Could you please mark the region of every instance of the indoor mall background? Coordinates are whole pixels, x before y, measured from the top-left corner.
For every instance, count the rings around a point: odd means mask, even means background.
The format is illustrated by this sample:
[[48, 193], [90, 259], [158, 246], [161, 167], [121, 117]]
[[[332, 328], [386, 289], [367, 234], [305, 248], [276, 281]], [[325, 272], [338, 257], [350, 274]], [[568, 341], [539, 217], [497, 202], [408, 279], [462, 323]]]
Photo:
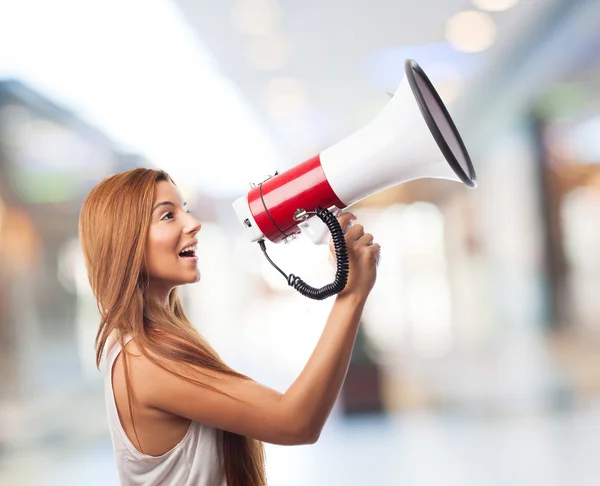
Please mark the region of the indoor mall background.
[[[245, 236], [231, 205], [255, 183], [304, 161], [364, 126], [383, 109], [404, 76], [404, 59], [414, 58], [431, 78], [459, 128], [479, 177], [476, 190], [451, 181], [422, 179], [377, 192], [351, 208], [383, 248], [378, 279], [366, 308], [344, 388], [318, 443], [305, 447], [266, 446], [270, 486], [380, 485], [443, 486], [590, 486], [600, 484], [600, 93], [600, 0], [216, 0], [0, 0], [0, 484], [4, 486], [117, 486], [118, 479], [105, 415], [102, 374], [96, 369], [94, 343], [99, 315], [86, 277], [76, 226], [83, 198], [106, 175], [136, 167], [160, 167], [171, 174], [203, 228], [198, 237], [202, 281], [181, 291], [190, 318], [230, 366], [282, 392], [300, 372], [321, 332], [333, 299], [316, 302], [297, 294]], [[330, 282], [335, 271], [328, 250], [302, 236], [285, 244], [266, 244], [277, 265], [313, 284]]]

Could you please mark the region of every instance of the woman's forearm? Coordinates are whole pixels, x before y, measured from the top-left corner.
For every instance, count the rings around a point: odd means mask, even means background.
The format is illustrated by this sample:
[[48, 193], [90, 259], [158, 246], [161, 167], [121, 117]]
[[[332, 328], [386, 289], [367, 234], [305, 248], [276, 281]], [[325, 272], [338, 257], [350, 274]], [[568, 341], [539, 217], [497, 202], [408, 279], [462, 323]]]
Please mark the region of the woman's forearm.
[[282, 397], [281, 400], [290, 411], [291, 416], [297, 423], [309, 442], [316, 441], [335, 403], [345, 379], [356, 336], [366, 299], [367, 298], [350, 294], [337, 297], [320, 338], [306, 365], [298, 377]]

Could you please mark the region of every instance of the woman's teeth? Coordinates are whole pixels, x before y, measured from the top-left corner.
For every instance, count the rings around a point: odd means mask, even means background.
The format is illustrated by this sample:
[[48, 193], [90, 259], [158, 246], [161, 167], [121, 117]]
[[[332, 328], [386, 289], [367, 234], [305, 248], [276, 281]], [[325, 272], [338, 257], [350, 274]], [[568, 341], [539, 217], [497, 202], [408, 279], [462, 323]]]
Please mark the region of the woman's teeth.
[[197, 244], [196, 246], [195, 244], [190, 246], [183, 249], [179, 254], [179, 256], [184, 257], [193, 257], [195, 256], [195, 252], [197, 248]]

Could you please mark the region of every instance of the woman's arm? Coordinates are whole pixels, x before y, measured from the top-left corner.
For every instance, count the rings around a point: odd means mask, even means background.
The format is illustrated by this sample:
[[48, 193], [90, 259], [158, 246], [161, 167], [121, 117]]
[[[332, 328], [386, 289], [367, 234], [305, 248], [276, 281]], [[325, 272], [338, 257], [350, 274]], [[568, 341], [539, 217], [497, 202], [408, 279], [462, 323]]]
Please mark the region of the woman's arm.
[[338, 396], [346, 376], [365, 300], [351, 295], [347, 295], [337, 298], [322, 334], [310, 358], [301, 373], [282, 397], [282, 403], [294, 409], [296, 420], [301, 421], [303, 437], [310, 443], [316, 442]]
[[[206, 371], [196, 377], [200, 381], [225, 393], [193, 384], [159, 367], [143, 356], [130, 358], [130, 363], [136, 399], [144, 406], [155, 408], [221, 429], [248, 436], [266, 442], [285, 445], [313, 443], [317, 440], [336, 400], [344, 381], [364, 305], [375, 280], [376, 257], [380, 246], [372, 244], [372, 236], [364, 233], [362, 226], [356, 224], [346, 235], [350, 261], [350, 273], [348, 283], [344, 291], [337, 296], [320, 339], [303, 370], [286, 392], [282, 394], [254, 381]], [[344, 228], [353, 215], [347, 213], [339, 217]]]

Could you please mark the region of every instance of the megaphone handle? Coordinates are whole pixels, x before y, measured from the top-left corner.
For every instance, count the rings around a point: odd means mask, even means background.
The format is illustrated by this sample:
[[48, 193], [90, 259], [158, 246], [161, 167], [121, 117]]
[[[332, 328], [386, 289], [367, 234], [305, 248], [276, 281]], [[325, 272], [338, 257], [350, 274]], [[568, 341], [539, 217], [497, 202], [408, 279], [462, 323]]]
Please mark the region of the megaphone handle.
[[[327, 244], [329, 236], [331, 232], [325, 223], [315, 215], [309, 218], [298, 225], [303, 235], [305, 235], [312, 242], [317, 245]], [[336, 217], [341, 213], [341, 209], [334, 206], [328, 210]]]
[[327, 209], [321, 208], [316, 208], [314, 212], [306, 213], [316, 215], [324, 223], [331, 233], [334, 249], [336, 256], [336, 273], [334, 282], [318, 289], [307, 284], [300, 278], [293, 274], [287, 275], [271, 260], [267, 253], [264, 239], [259, 241], [260, 247], [268, 261], [285, 277], [289, 285], [296, 289], [298, 292], [307, 297], [316, 300], [322, 300], [341, 292], [345, 287], [347, 282], [349, 269], [349, 262], [344, 234], [340, 224], [335, 215]]

